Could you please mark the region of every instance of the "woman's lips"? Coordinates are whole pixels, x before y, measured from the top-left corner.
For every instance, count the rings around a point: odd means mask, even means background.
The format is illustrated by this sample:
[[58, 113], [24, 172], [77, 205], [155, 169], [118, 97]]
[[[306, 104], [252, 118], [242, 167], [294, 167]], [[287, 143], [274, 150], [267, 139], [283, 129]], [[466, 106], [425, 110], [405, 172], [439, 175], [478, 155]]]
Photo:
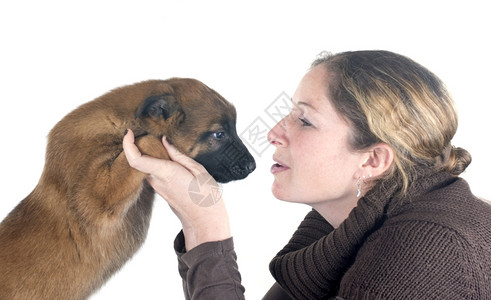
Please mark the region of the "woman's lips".
[[276, 163], [272, 165], [271, 169], [271, 173], [274, 174], [285, 171], [289, 169], [289, 167], [280, 162], [275, 160], [276, 162]]

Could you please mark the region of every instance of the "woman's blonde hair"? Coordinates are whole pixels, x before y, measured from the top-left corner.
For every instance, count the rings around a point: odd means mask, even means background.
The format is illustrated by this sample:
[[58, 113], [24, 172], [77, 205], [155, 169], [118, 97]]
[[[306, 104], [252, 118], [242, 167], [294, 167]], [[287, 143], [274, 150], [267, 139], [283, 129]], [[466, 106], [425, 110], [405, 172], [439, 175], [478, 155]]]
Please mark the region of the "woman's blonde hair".
[[415, 167], [423, 165], [445, 170], [455, 176], [463, 172], [471, 161], [471, 156], [465, 149], [452, 147], [450, 143], [457, 129], [458, 121], [453, 101], [442, 81], [425, 67], [404, 56], [387, 51], [357, 51], [335, 54], [323, 53], [313, 62], [312, 67], [323, 65], [330, 74], [327, 89], [331, 100], [338, 111], [350, 123], [352, 131], [350, 145], [355, 150], [363, 150], [376, 143], [387, 143], [394, 151], [394, 162], [384, 179], [395, 178], [401, 183], [403, 194], [416, 175]]

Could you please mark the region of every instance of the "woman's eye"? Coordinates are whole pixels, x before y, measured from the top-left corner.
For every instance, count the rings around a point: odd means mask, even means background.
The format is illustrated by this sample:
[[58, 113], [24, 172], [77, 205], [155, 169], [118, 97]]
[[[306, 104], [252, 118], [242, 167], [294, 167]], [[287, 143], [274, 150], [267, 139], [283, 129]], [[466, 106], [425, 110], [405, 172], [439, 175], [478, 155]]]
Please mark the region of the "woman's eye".
[[225, 133], [223, 132], [215, 132], [214, 134], [213, 132], [213, 137], [218, 140], [223, 139], [225, 137]]
[[306, 119], [300, 118], [299, 119], [300, 121], [302, 126], [311, 126], [312, 124], [308, 121]]

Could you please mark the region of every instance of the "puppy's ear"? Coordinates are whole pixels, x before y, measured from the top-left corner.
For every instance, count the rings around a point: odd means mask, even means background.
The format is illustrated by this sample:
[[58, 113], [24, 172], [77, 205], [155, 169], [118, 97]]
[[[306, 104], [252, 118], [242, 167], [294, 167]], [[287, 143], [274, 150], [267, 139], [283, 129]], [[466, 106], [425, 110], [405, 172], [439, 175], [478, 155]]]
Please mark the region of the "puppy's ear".
[[181, 108], [176, 98], [171, 94], [163, 94], [161, 95], [156, 95], [146, 98], [138, 109], [135, 115], [135, 119], [145, 117], [150, 117], [158, 119], [158, 118], [162, 118], [166, 120]]

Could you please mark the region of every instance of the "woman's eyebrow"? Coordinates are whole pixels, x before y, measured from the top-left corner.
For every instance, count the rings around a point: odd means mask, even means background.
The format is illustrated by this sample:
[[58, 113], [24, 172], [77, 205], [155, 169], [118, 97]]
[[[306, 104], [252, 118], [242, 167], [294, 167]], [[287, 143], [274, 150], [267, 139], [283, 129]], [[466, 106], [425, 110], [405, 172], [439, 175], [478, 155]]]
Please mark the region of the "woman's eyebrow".
[[304, 106], [309, 108], [317, 112], [319, 111], [311, 104], [307, 102], [302, 101], [296, 102], [298, 103], [293, 102], [293, 99], [291, 99], [293, 106]]

